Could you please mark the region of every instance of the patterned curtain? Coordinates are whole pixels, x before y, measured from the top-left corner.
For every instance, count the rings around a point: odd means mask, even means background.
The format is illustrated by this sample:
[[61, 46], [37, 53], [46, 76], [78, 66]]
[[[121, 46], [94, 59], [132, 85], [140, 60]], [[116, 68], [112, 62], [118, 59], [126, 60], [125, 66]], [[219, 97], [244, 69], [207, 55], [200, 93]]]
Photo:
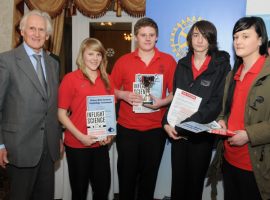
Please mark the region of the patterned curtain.
[[25, 2], [30, 10], [37, 9], [41, 10], [41, 11], [49, 13], [49, 14], [51, 17], [53, 19], [60, 15], [65, 7], [67, 0], [25, 0]]
[[12, 44], [11, 49], [16, 48], [23, 42], [23, 38], [20, 34], [19, 24], [21, 19], [24, 14], [24, 0], [14, 0], [13, 18], [13, 22], [12, 37]]
[[[53, 25], [54, 31], [50, 41], [49, 47], [51, 48], [48, 50], [54, 54], [59, 55], [62, 39], [64, 19], [65, 16], [62, 11], [65, 9], [66, 4], [68, 4], [68, 11], [67, 15], [71, 17], [70, 2], [72, 0], [14, 0], [13, 22], [12, 43], [12, 48], [18, 47], [23, 41], [19, 28], [19, 23], [24, 13], [24, 2], [28, 5], [29, 10], [38, 9], [49, 13], [49, 14], [53, 20]], [[73, 14], [76, 14], [76, 8], [84, 15], [91, 18], [98, 18], [104, 15], [108, 10], [113, 1], [114, 0], [73, 0]], [[116, 16], [121, 18], [121, 9], [128, 13], [131, 17], [141, 17], [145, 15], [146, 0], [115, 0], [114, 7], [114, 11], [116, 11]]]
[[113, 0], [73, 0], [73, 6], [75, 6], [78, 10], [80, 12], [85, 16], [89, 17], [90, 18], [98, 18], [104, 15], [108, 10]]
[[117, 16], [120, 17], [121, 17], [121, 8], [123, 8], [125, 12], [129, 14], [130, 16], [135, 17], [143, 17], [145, 14], [146, 0], [115, 0], [114, 10], [117, 11]]
[[[98, 18], [103, 16], [108, 10], [113, 1], [114, 0], [73, 0], [73, 6], [75, 6], [83, 15], [88, 17], [91, 18]], [[125, 9], [123, 10], [128, 13], [130, 16], [135, 17], [141, 17], [145, 15], [145, 10], [146, 0], [115, 0], [114, 7], [114, 11], [116, 11], [116, 15], [117, 17], [121, 17], [121, 9]]]

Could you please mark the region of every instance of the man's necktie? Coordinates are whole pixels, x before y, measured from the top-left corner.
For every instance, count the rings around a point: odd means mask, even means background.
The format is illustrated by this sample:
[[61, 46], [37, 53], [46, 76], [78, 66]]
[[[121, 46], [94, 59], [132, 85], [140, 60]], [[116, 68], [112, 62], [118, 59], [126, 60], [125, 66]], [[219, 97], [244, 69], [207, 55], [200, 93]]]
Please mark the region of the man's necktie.
[[37, 64], [36, 71], [37, 74], [43, 90], [45, 94], [45, 95], [47, 99], [47, 85], [45, 79], [44, 73], [42, 67], [41, 60], [41, 56], [39, 55], [33, 55], [36, 60], [37, 60]]

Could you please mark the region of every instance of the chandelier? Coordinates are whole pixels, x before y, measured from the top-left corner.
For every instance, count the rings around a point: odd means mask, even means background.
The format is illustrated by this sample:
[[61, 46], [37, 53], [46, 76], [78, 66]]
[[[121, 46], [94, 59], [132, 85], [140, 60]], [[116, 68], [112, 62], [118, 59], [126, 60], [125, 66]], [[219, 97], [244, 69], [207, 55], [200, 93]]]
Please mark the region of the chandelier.
[[111, 26], [117, 23], [113, 22], [101, 22], [100, 25], [103, 26], [107, 25]]
[[132, 33], [128, 34], [124, 33], [124, 39], [130, 41], [132, 40]]

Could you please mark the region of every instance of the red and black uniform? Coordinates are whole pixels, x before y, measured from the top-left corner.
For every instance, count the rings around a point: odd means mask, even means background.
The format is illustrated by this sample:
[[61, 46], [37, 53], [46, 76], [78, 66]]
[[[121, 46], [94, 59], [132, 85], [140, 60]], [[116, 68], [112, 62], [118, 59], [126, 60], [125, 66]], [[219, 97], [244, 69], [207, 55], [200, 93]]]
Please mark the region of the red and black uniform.
[[[221, 111], [225, 81], [227, 75], [231, 69], [229, 57], [230, 57], [228, 53], [223, 51], [217, 51], [208, 56], [199, 71], [194, 67], [194, 56], [192, 52], [189, 52], [186, 57], [179, 60], [174, 76], [173, 92], [174, 94], [177, 88], [178, 88], [202, 98], [198, 111], [181, 123], [191, 121], [203, 124], [209, 123], [215, 120]], [[203, 186], [206, 174], [211, 158], [215, 135], [204, 132], [203, 133], [195, 134], [189, 131], [176, 126], [175, 129], [180, 136], [189, 136], [187, 141], [183, 139], [175, 140], [171, 139], [172, 145], [171, 155], [172, 161], [172, 180], [171, 199], [174, 200], [182, 199], [197, 200], [202, 198]], [[168, 124], [167, 118], [168, 110], [163, 117], [163, 126]]]
[[[139, 190], [138, 199], [153, 199], [154, 191], [159, 167], [163, 152], [166, 139], [166, 135], [162, 129], [161, 120], [167, 108], [165, 107], [160, 108], [160, 111], [151, 113], [137, 113], [133, 112], [133, 107], [125, 101], [121, 101], [117, 129], [117, 136], [116, 138], [118, 154], [118, 171], [119, 179], [120, 199], [128, 200], [134, 198], [135, 183], [138, 173], [140, 173]], [[158, 51], [158, 49], [154, 47], [155, 54], [148, 66], [142, 61], [138, 54], [138, 49], [131, 53], [122, 56], [116, 63], [113, 69], [112, 74], [113, 81], [116, 89], [120, 90], [123, 84], [123, 90], [132, 92], [136, 74], [153, 74], [163, 75], [162, 99], [166, 98], [166, 91], [172, 92], [173, 86], [173, 75], [176, 67], [176, 63], [172, 56]]]
[[[261, 199], [261, 195], [256, 182], [252, 167], [248, 147], [248, 143], [240, 147], [232, 146], [225, 139], [225, 148], [224, 153], [225, 161], [223, 167], [224, 186], [225, 192], [225, 199], [240, 199], [240, 195], [246, 195], [241, 197], [245, 199]], [[228, 120], [228, 129], [232, 131], [245, 130], [245, 123], [244, 119], [245, 115], [245, 108], [248, 95], [251, 86], [253, 82], [260, 72], [263, 67], [266, 57], [263, 55], [258, 59], [252, 67], [245, 75], [241, 82], [240, 77], [244, 65], [242, 64], [239, 68], [234, 77], [236, 83], [234, 91], [232, 107], [231, 108], [230, 116]]]
[[[231, 113], [228, 122], [228, 129], [232, 131], [245, 130], [244, 120], [245, 110], [245, 104], [242, 102], [246, 102], [246, 101], [251, 84], [260, 72], [266, 59], [265, 56], [261, 56], [252, 67], [245, 75], [241, 82], [240, 77], [244, 65], [242, 64], [239, 68], [234, 77], [234, 80], [236, 80], [236, 84], [233, 99], [233, 103], [231, 109]], [[249, 171], [253, 171], [249, 155], [248, 148], [247, 144], [241, 147], [230, 146], [228, 142], [225, 142], [225, 147], [224, 156], [227, 161], [232, 165], [239, 168]]]
[[[97, 142], [89, 147], [86, 147], [66, 129], [64, 142], [66, 147], [66, 152], [69, 170], [69, 174], [72, 191], [72, 199], [86, 199], [88, 184], [90, 179], [92, 184], [92, 188], [94, 192], [94, 199], [107, 199], [110, 186], [110, 168], [108, 148], [107, 146], [100, 146], [98, 142]], [[59, 88], [58, 107], [66, 110], [70, 109], [72, 113], [70, 119], [76, 128], [83, 134], [87, 135], [86, 113], [87, 109], [86, 97], [89, 96], [110, 95], [114, 95], [114, 88], [110, 77], [108, 74], [111, 85], [109, 90], [106, 89], [102, 81], [99, 70], [97, 70], [98, 74], [94, 85], [91, 85], [89, 81], [85, 78], [80, 70], [75, 71], [67, 74], [63, 79]]]

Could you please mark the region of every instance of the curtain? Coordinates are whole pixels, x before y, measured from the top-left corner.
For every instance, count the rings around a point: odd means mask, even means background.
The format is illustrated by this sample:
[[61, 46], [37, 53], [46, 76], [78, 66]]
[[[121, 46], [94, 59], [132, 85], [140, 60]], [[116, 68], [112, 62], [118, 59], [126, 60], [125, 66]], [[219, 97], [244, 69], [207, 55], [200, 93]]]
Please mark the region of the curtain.
[[52, 20], [53, 29], [54, 29], [53, 33], [52, 33], [50, 41], [49, 48], [48, 50], [54, 54], [58, 56], [59, 56], [60, 51], [61, 47], [63, 33], [63, 29], [65, 16], [65, 12], [62, 12], [61, 14]]
[[111, 4], [113, 0], [73, 0], [73, 6], [74, 6], [84, 15], [90, 18], [98, 18], [104, 15], [107, 11]]
[[[114, 0], [73, 0], [73, 6], [74, 6], [84, 15], [90, 18], [98, 18], [103, 16], [108, 10], [113, 1]], [[118, 12], [116, 13], [117, 17], [121, 17], [121, 8], [123, 8], [130, 16], [135, 17], [141, 17], [145, 15], [145, 12], [146, 0], [115, 0], [114, 7], [114, 11]]]
[[[15, 48], [20, 45], [23, 41], [19, 28], [19, 23], [24, 13], [24, 1], [30, 9], [28, 10], [38, 9], [49, 13], [49, 14], [53, 20], [53, 25], [54, 31], [51, 37], [50, 51], [54, 54], [59, 55], [62, 40], [64, 17], [63, 11], [66, 5], [71, 0], [14, 0], [13, 22], [12, 43], [12, 48]], [[113, 1], [114, 0], [73, 0], [73, 6], [75, 7], [84, 15], [91, 18], [98, 18], [104, 15], [108, 10]], [[115, 0], [114, 11], [118, 11], [116, 13], [117, 17], [121, 17], [121, 8], [125, 10], [130, 16], [137, 17], [141, 17], [145, 15], [146, 0]]]
[[30, 10], [37, 9], [44, 11], [42, 12], [47, 12], [51, 17], [53, 19], [60, 15], [65, 7], [67, 0], [25, 0], [25, 2]]
[[11, 49], [18, 47], [23, 41], [23, 39], [20, 33], [19, 24], [21, 19], [24, 14], [24, 0], [14, 0], [13, 18], [13, 22], [12, 37], [12, 44]]
[[[145, 15], [146, 0], [116, 0], [114, 1], [119, 3], [117, 4], [121, 4], [121, 6], [125, 11], [127, 13], [131, 16], [136, 17], [141, 17]], [[117, 14], [119, 13], [117, 9]], [[119, 10], [119, 5], [118, 8]]]

